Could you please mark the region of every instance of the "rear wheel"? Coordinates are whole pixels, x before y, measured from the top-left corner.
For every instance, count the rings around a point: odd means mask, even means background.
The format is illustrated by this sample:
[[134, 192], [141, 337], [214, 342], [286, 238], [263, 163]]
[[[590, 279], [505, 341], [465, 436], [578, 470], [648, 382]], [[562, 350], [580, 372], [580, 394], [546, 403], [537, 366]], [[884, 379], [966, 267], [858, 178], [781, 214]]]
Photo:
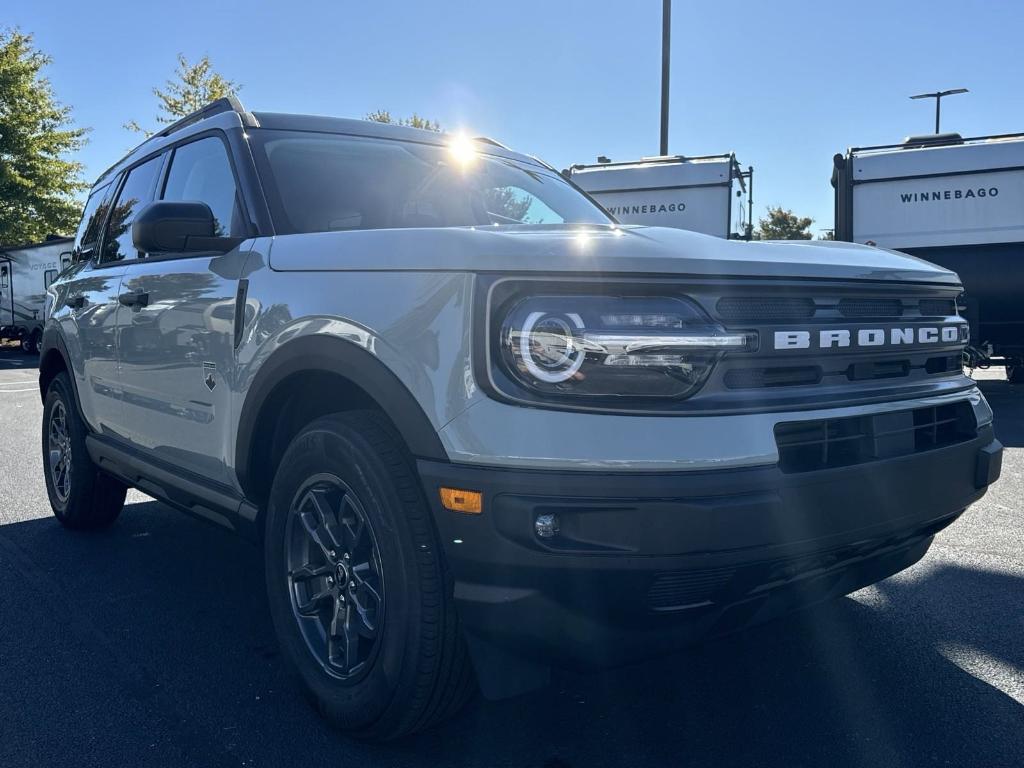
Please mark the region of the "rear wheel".
[[85, 446], [86, 427], [77, 409], [68, 375], [62, 371], [50, 383], [45, 400], [42, 424], [42, 447], [45, 482], [50, 503], [56, 517], [67, 528], [87, 530], [106, 527], [116, 519], [123, 506], [127, 489], [125, 485], [100, 471], [92, 461]]
[[303, 430], [286, 451], [273, 482], [265, 538], [266, 574], [270, 608], [284, 658], [315, 707], [336, 726], [357, 736], [379, 740], [395, 738], [429, 726], [456, 711], [476, 688], [453, 605], [451, 581], [446, 572], [437, 535], [407, 451], [388, 423], [373, 412], [354, 412], [321, 418]]

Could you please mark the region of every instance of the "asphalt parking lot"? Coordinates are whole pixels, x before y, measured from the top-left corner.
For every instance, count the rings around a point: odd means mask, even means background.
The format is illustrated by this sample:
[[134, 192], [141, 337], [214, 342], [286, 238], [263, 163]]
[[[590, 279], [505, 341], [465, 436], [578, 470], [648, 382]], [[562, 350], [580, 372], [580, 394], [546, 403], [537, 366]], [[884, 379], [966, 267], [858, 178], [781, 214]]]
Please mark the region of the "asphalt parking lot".
[[41, 411], [32, 361], [11, 349], [0, 351], [0, 766], [284, 766], [299, 765], [592, 767], [597, 766], [744, 765], [815, 766], [1022, 765], [1024, 742], [1024, 392], [991, 377], [981, 383], [996, 412], [998, 435], [1007, 447], [1001, 482], [938, 540], [927, 557], [912, 569], [835, 604], [654, 663], [601, 674], [558, 674], [551, 689], [497, 704], [476, 700], [454, 722], [396, 745], [372, 746], [350, 741], [325, 727], [285, 678], [265, 607], [259, 553], [254, 547], [133, 492], [119, 522], [105, 534], [77, 534], [63, 531], [49, 513], [37, 444]]

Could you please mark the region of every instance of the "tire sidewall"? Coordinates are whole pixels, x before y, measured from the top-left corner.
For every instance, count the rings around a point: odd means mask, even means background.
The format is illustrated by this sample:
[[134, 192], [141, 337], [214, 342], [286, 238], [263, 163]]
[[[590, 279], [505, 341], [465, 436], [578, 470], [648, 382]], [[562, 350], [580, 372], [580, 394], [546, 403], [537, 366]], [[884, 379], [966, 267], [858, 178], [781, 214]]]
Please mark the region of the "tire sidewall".
[[[76, 503], [76, 497], [84, 490], [82, 485], [88, 481], [87, 463], [88, 459], [84, 430], [66, 375], [60, 374], [50, 383], [44, 403], [42, 426], [42, 445], [44, 477], [50, 504], [57, 518], [63, 520], [68, 516], [70, 508]], [[49, 431], [52, 414], [58, 402], [64, 405], [66, 424], [71, 443], [72, 458], [71, 487], [67, 499], [62, 501], [56, 492], [49, 463]]]
[[[286, 662], [306, 690], [331, 717], [354, 729], [369, 726], [382, 716], [405, 683], [410, 664], [415, 665], [420, 615], [415, 568], [415, 543], [408, 523], [401, 514], [402, 507], [386, 467], [366, 441], [353, 431], [315, 425], [297, 438], [284, 455], [274, 480], [269, 504], [265, 542], [265, 567], [270, 610]], [[384, 622], [372, 666], [361, 678], [349, 684], [328, 674], [310, 652], [294, 618], [286, 577], [285, 546], [286, 523], [295, 495], [311, 476], [322, 473], [334, 474], [344, 481], [359, 499], [373, 529], [382, 563], [385, 595]]]

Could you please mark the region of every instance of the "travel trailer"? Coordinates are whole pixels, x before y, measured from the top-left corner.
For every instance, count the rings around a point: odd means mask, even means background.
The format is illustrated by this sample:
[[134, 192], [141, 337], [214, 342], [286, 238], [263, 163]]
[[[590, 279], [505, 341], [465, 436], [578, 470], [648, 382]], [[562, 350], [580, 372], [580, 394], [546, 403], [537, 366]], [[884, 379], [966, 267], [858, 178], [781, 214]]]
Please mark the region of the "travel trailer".
[[957, 271], [966, 289], [962, 301], [971, 332], [969, 362], [973, 365], [1004, 364], [1011, 383], [1024, 383], [1024, 267], [1021, 260], [1024, 247], [1024, 134], [964, 138], [954, 133], [905, 138], [900, 144], [851, 149], [834, 157], [832, 180], [835, 191], [835, 239], [899, 250]]
[[43, 311], [45, 302], [46, 290], [57, 276], [71, 261], [71, 238], [53, 237], [41, 243], [5, 247], [0, 245], [0, 341], [18, 341], [23, 350], [30, 353], [38, 353], [42, 332]]
[[622, 223], [673, 227], [731, 239], [749, 239], [752, 231], [752, 166], [743, 171], [733, 153], [700, 157], [670, 156], [644, 158], [638, 161], [612, 162], [602, 157], [596, 165], [575, 164], [564, 173]]

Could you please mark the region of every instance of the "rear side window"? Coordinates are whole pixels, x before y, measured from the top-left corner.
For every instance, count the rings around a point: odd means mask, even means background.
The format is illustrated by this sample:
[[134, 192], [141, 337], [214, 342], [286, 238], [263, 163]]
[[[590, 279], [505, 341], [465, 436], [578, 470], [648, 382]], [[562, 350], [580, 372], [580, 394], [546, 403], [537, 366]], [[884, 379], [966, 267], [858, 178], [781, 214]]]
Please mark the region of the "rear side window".
[[236, 236], [246, 234], [239, 204], [236, 184], [225, 146], [221, 140], [215, 137], [208, 137], [177, 147], [174, 152], [162, 199], [170, 201], [193, 201], [206, 203], [212, 211], [216, 221], [215, 236]]
[[83, 212], [83, 216], [76, 234], [72, 250], [76, 258], [88, 258], [92, 255], [99, 240], [104, 220], [109, 209], [109, 197], [112, 192], [112, 185], [108, 183], [93, 190], [89, 197]]
[[132, 242], [131, 225], [138, 214], [152, 199], [157, 178], [161, 165], [162, 157], [158, 156], [130, 170], [110, 214], [103, 243], [103, 253], [100, 262], [107, 263], [127, 259], [137, 259], [139, 255]]

